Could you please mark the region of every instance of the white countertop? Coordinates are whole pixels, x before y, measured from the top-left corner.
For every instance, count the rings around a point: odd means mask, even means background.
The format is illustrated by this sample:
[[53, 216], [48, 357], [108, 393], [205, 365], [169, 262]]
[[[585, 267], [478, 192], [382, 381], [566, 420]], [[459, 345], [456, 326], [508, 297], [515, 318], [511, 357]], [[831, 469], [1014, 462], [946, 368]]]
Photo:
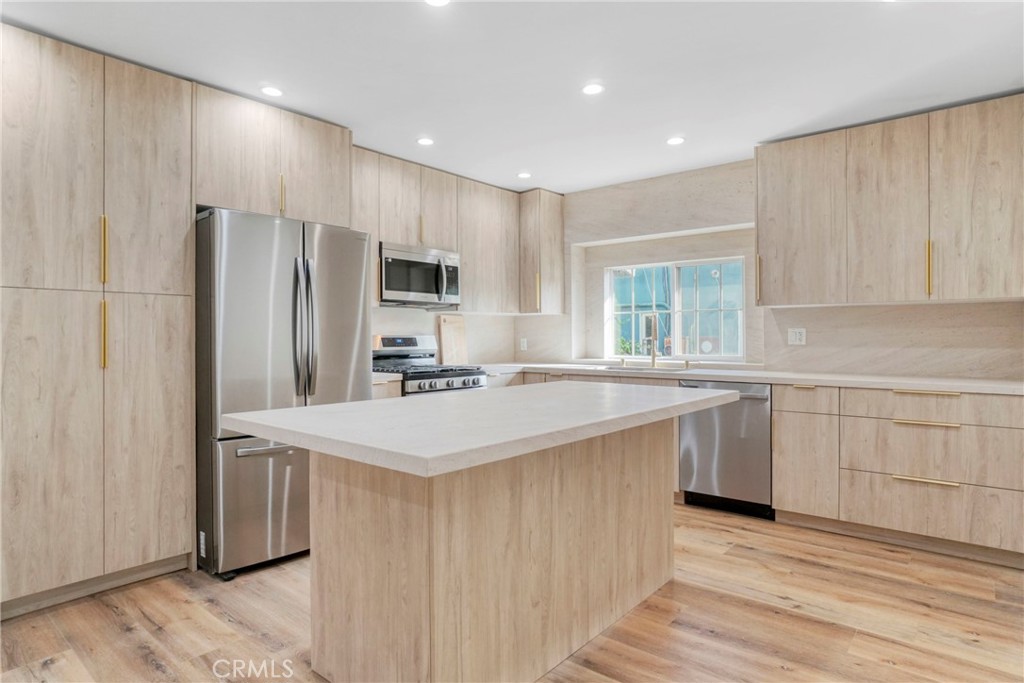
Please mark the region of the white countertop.
[[508, 387], [498, 391], [456, 391], [416, 396], [223, 415], [222, 424], [229, 429], [319, 452], [424, 477], [435, 476], [666, 419], [738, 400], [737, 392], [583, 382], [557, 382]]

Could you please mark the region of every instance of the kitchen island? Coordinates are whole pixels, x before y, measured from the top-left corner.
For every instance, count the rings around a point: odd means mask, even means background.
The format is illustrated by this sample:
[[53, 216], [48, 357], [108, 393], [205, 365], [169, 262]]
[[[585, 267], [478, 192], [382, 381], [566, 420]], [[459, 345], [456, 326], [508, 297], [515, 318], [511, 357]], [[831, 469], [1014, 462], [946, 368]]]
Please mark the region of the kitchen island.
[[610, 384], [563, 382], [226, 415], [226, 427], [311, 450], [312, 668], [330, 681], [501, 681], [537, 679], [669, 580], [672, 575], [672, 476], [677, 455], [676, 416], [738, 400], [737, 392]]

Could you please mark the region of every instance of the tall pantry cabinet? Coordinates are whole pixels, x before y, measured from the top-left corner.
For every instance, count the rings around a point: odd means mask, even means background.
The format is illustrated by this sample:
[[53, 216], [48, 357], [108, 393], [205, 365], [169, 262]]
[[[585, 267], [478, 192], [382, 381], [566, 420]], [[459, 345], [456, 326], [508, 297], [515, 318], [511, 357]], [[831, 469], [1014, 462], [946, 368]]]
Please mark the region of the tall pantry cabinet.
[[3, 123], [0, 324], [2, 328], [2, 547], [4, 612], [14, 600], [123, 570], [143, 570], [152, 563], [174, 561], [183, 565], [192, 545], [193, 431], [192, 312], [191, 83], [3, 25]]

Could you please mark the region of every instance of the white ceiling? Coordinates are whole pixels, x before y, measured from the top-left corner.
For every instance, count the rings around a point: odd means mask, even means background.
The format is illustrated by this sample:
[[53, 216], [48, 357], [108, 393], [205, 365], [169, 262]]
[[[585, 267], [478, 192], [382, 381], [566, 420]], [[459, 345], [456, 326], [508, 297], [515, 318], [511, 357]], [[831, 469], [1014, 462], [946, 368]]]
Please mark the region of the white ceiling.
[[[259, 86], [270, 82], [285, 91], [274, 104], [350, 126], [359, 145], [516, 190], [539, 186], [567, 192], [749, 158], [758, 142], [852, 124], [1024, 88], [1024, 2], [685, 3], [667, 2], [474, 2], [456, 0], [439, 9], [417, 2], [326, 2], [306, 3], [2, 2], [3, 20], [107, 53], [260, 99]], [[594, 98], [579, 91], [591, 79], [600, 79], [608, 89]], [[675, 134], [686, 137], [685, 145], [670, 148], [664, 141]], [[425, 134], [437, 141], [430, 149], [415, 144]], [[534, 173], [528, 181], [515, 177], [523, 169]]]

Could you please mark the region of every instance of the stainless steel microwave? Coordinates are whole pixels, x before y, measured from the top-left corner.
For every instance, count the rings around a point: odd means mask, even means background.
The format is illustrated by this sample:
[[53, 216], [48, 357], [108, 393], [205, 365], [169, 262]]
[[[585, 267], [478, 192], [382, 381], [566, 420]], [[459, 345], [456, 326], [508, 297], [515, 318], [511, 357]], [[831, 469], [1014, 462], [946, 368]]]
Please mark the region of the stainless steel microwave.
[[460, 304], [460, 291], [459, 254], [447, 251], [381, 242], [380, 247], [380, 301], [382, 305], [388, 305], [430, 308], [448, 308]]

